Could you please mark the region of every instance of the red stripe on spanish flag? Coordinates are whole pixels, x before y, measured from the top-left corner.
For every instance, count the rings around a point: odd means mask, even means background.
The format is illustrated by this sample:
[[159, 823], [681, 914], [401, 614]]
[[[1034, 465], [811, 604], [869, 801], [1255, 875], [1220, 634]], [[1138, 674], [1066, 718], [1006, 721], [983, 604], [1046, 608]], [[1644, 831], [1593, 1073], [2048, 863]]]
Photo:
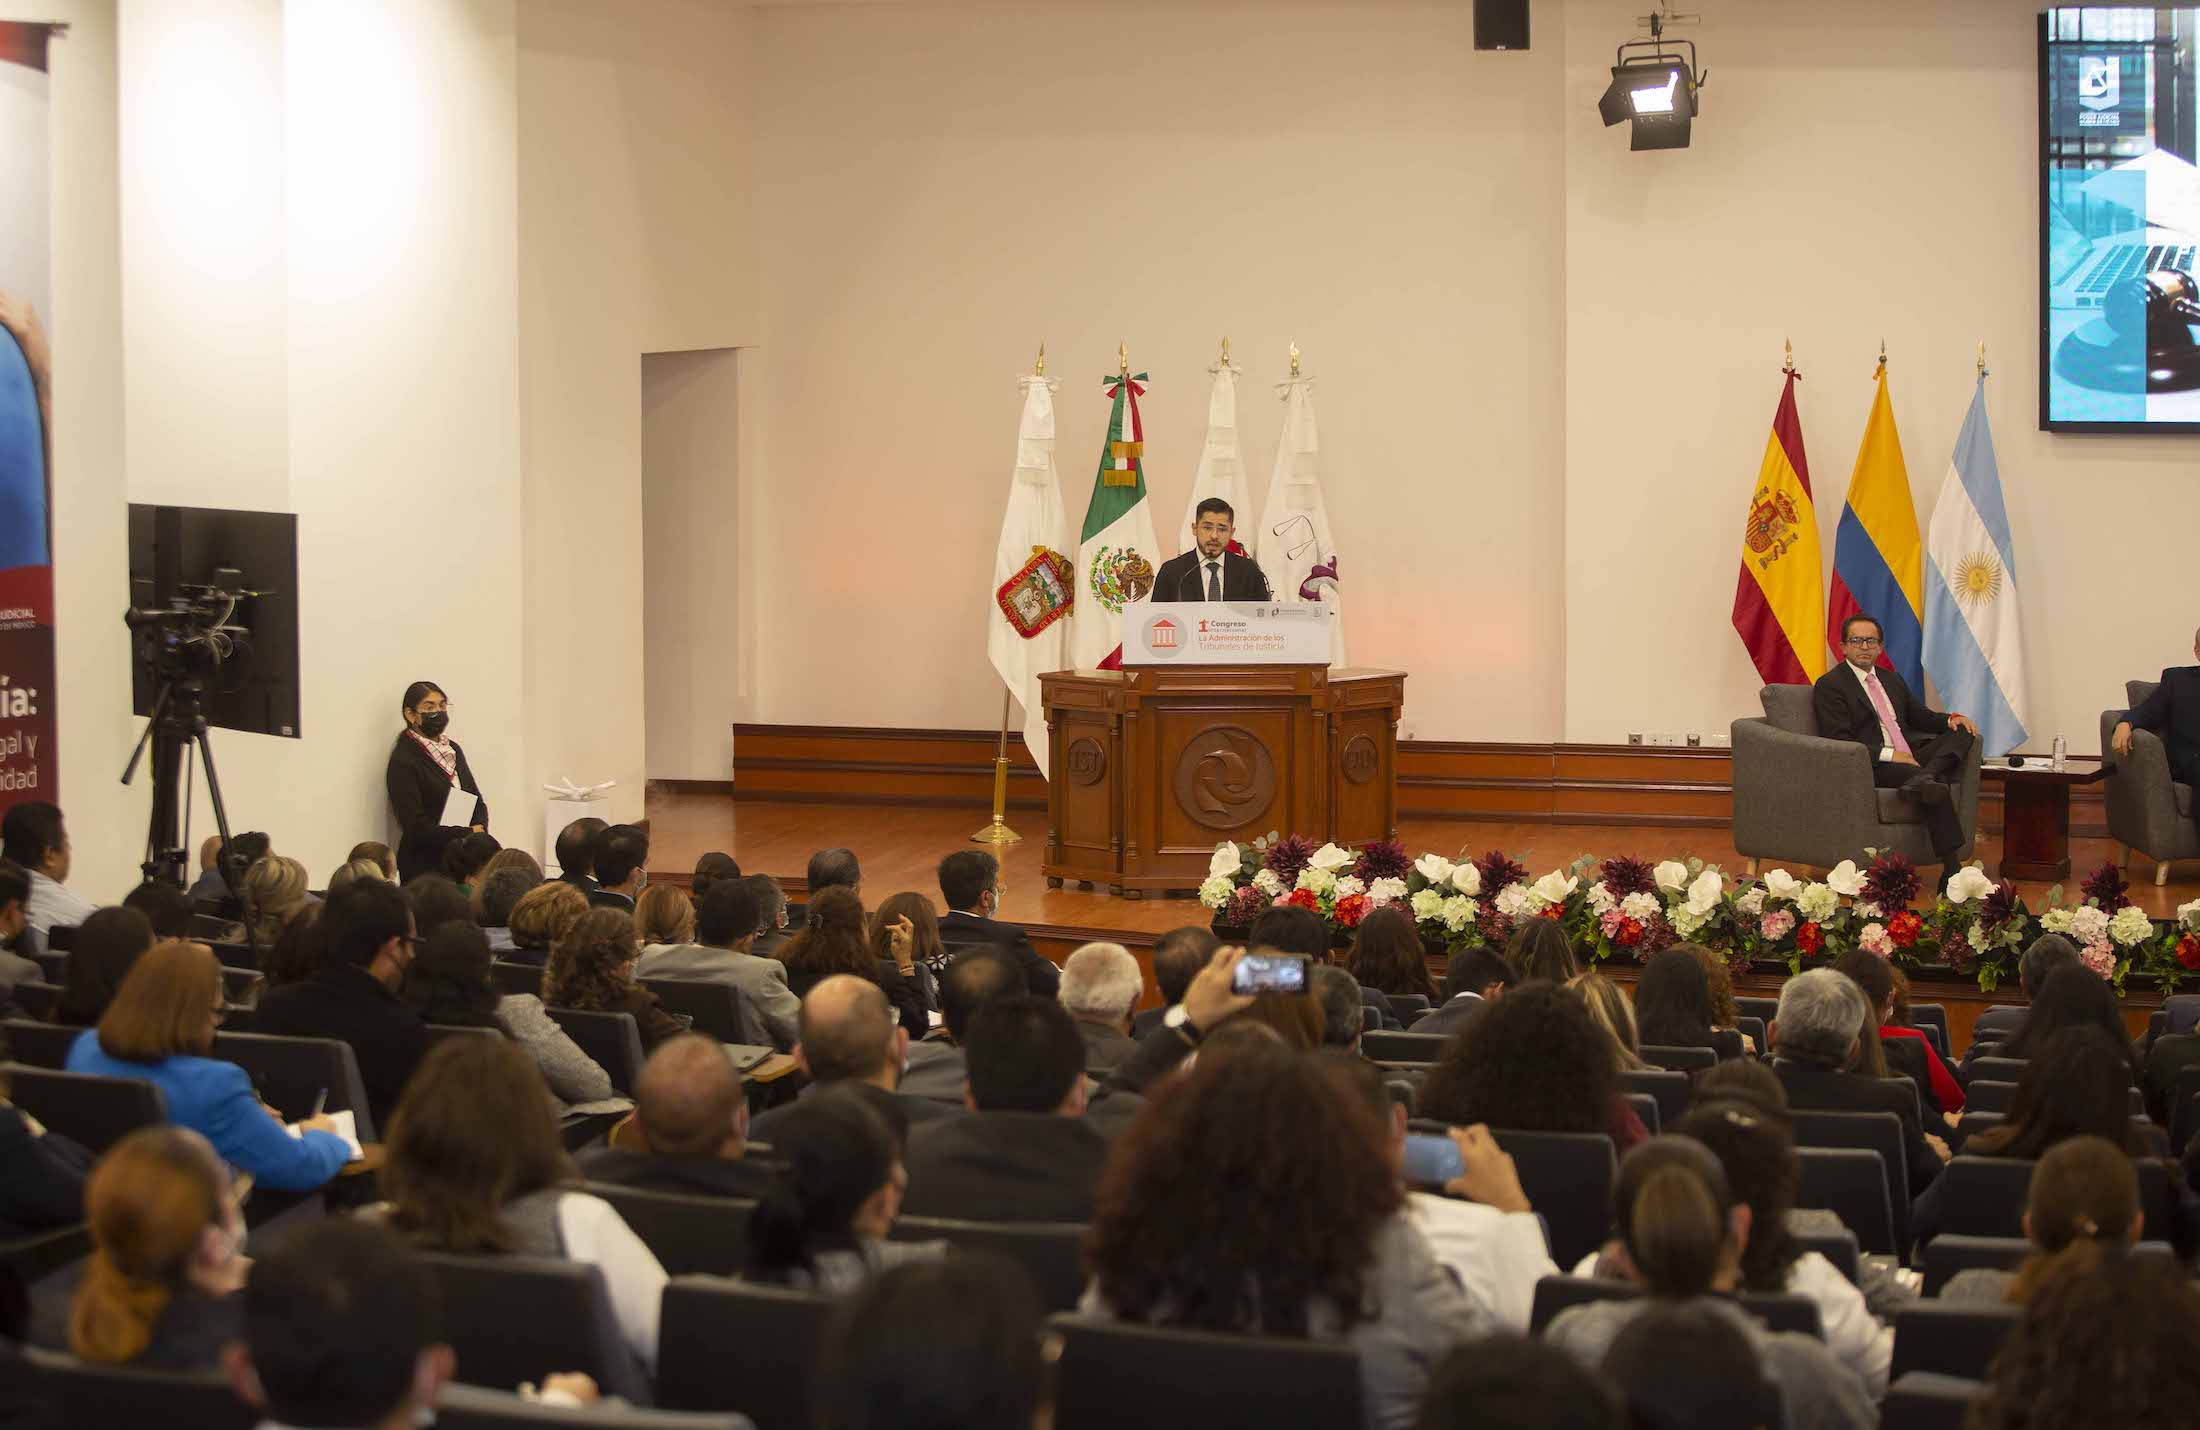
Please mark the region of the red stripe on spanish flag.
[[1740, 569], [1731, 620], [1762, 679], [1769, 684], [1809, 683], [1825, 672], [1823, 571], [1818, 529], [1794, 390], [1799, 374], [1788, 372], [1745, 520]]

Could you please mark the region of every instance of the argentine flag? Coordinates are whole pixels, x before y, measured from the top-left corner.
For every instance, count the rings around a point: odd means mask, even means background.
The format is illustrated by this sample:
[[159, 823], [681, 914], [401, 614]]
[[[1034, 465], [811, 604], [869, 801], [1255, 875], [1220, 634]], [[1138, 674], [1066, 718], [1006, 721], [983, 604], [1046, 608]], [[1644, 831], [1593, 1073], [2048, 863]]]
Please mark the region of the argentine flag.
[[1951, 463], [1931, 518], [1928, 536], [1923, 664], [1945, 709], [1968, 714], [1978, 725], [1985, 757], [2001, 757], [2027, 740], [2027, 700], [2013, 547], [1985, 405], [1983, 373], [1957, 439]]

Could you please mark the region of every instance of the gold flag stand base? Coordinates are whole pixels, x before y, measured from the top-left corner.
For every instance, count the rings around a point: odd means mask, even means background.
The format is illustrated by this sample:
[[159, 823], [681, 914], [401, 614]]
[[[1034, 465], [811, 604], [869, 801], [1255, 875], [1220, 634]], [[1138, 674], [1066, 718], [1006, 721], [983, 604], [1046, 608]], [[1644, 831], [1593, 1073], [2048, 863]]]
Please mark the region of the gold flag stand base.
[[1005, 823], [1007, 779], [1009, 762], [1005, 751], [1011, 708], [1009, 691], [1004, 690], [1003, 715], [995, 764], [991, 823], [970, 836], [970, 841], [1000, 846], [1021, 842], [1021, 837]]

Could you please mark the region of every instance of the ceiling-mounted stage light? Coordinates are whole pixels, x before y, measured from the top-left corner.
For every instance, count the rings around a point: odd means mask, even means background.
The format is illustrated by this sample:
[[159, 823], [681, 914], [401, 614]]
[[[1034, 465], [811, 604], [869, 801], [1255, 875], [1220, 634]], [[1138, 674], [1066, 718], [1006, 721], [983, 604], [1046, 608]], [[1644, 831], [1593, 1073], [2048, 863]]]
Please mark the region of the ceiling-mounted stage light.
[[1693, 117], [1700, 111], [1699, 94], [1708, 74], [1698, 69], [1695, 46], [1689, 41], [1676, 42], [1687, 50], [1667, 49], [1662, 37], [1665, 24], [1671, 19], [1688, 20], [1694, 16], [1669, 16], [1661, 12], [1646, 17], [1652, 38], [1625, 42], [1617, 48], [1611, 82], [1598, 103], [1600, 116], [1607, 127], [1626, 121], [1632, 123], [1631, 150], [1680, 149], [1689, 145]]

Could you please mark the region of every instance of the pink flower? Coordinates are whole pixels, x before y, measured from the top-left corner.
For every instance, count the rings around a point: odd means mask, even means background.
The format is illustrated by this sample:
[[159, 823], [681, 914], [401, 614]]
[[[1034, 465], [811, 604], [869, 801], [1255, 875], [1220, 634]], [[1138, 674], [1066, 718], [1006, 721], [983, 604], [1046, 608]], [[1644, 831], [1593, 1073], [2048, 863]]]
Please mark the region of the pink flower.
[[1769, 941], [1776, 941], [1783, 938], [1795, 928], [1797, 918], [1791, 909], [1778, 908], [1764, 915], [1760, 923], [1760, 936]]
[[1599, 925], [1602, 932], [1607, 938], [1617, 936], [1623, 917], [1622, 913], [1615, 907], [1604, 912], [1599, 919]]
[[2106, 980], [2113, 976], [2117, 961], [2115, 954], [2107, 943], [2089, 943], [2080, 949], [2080, 961], [2098, 976]]
[[1894, 947], [1893, 942], [1886, 928], [1875, 921], [1864, 926], [1858, 937], [1859, 946], [1883, 958], [1890, 957]]

